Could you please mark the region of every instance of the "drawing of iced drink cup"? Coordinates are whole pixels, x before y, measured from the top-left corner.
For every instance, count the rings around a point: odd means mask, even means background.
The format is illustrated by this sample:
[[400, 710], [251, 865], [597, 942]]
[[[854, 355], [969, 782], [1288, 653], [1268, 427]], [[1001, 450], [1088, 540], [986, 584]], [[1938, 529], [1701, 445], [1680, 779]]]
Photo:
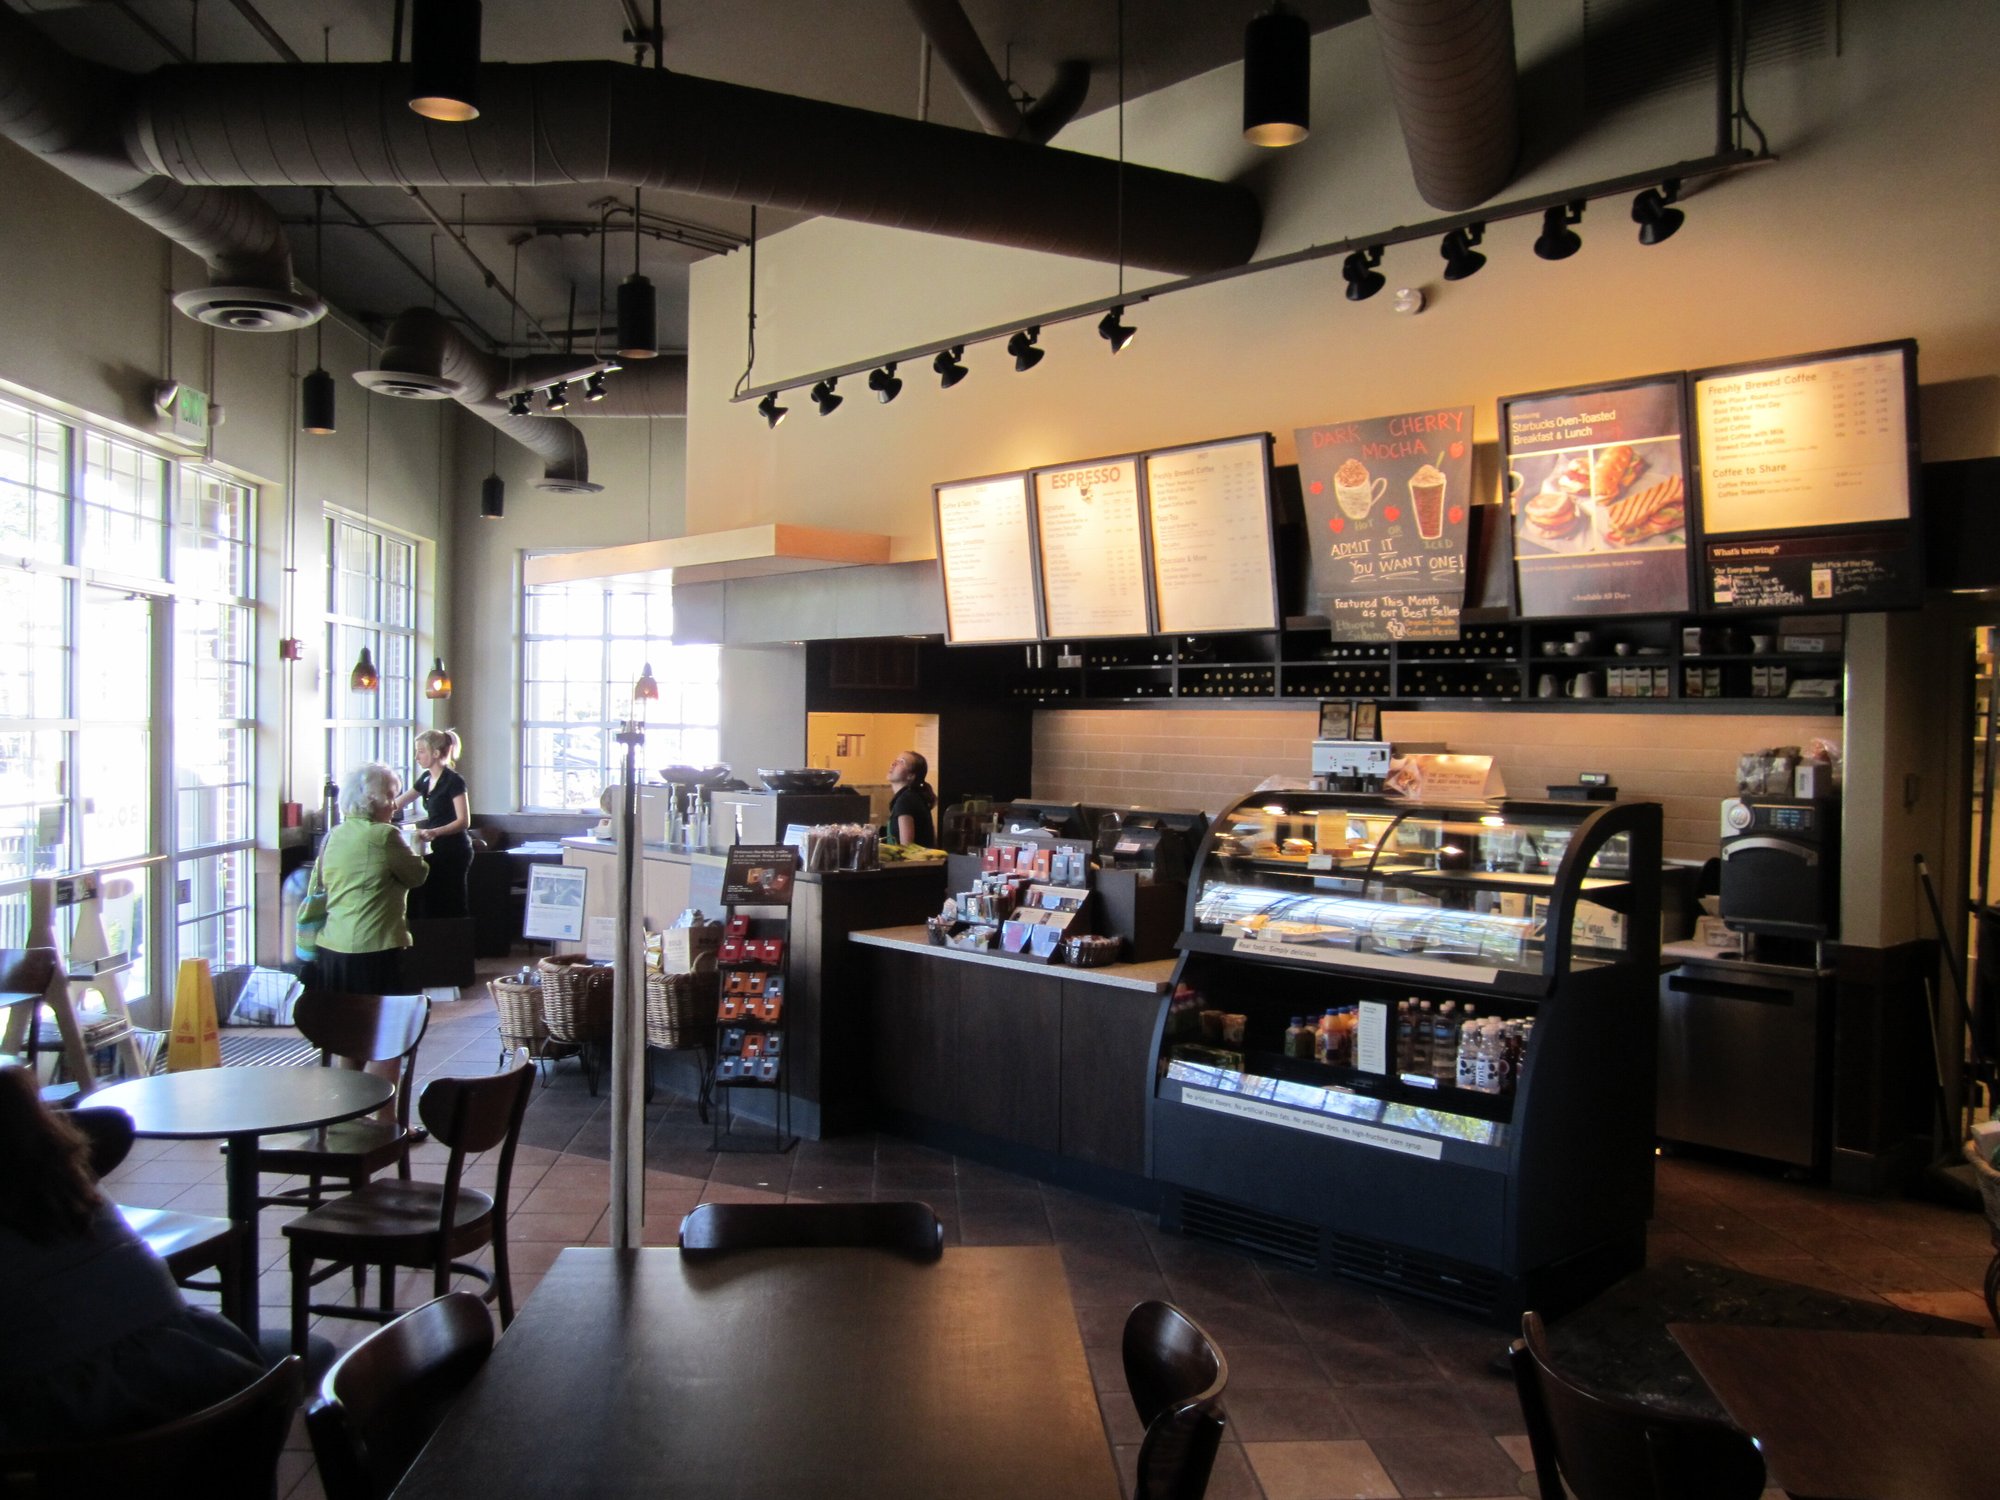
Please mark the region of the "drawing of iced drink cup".
[[1409, 491], [1412, 511], [1419, 537], [1428, 540], [1438, 539], [1442, 534], [1446, 477], [1432, 465], [1424, 464], [1409, 479]]

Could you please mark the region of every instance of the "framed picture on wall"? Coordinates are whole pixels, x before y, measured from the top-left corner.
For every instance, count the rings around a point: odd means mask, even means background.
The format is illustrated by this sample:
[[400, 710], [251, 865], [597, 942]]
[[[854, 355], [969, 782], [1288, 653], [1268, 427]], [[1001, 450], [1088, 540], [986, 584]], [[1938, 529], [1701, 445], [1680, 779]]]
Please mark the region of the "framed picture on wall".
[[1350, 700], [1321, 701], [1319, 709], [1319, 723], [1318, 738], [1325, 740], [1346, 740], [1352, 738], [1354, 703]]
[[1375, 741], [1380, 739], [1380, 704], [1373, 700], [1360, 700], [1353, 705], [1351, 738], [1356, 740]]

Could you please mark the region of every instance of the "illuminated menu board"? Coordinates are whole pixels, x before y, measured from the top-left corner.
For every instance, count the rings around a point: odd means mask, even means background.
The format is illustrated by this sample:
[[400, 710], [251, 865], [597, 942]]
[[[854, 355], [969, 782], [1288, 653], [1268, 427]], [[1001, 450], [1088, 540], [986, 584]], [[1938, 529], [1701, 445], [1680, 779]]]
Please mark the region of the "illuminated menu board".
[[1035, 516], [1043, 608], [1043, 634], [1050, 638], [1140, 636], [1150, 634], [1144, 532], [1135, 455], [1037, 471], [1034, 476]]
[[1145, 454], [1145, 485], [1154, 597], [1161, 634], [1276, 629], [1279, 623], [1270, 496], [1270, 439], [1260, 435]]
[[1716, 611], [1797, 609], [1874, 610], [1912, 605], [1921, 597], [1921, 555], [1915, 495], [1915, 344], [1905, 341], [1692, 373], [1703, 536], [1703, 608]]
[[938, 555], [945, 593], [948, 641], [953, 644], [1033, 641], [1038, 637], [1034, 563], [1026, 474], [1018, 473], [933, 486]]

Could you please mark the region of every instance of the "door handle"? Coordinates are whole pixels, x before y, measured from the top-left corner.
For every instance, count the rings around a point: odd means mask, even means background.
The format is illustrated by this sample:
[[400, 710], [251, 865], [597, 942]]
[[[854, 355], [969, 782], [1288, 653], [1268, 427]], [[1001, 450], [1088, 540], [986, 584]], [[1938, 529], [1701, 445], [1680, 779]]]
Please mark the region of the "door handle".
[[1820, 858], [1819, 850], [1783, 839], [1757, 837], [1734, 840], [1722, 846], [1721, 856], [1725, 861], [1737, 854], [1755, 850], [1790, 854], [1809, 867], [1816, 866]]

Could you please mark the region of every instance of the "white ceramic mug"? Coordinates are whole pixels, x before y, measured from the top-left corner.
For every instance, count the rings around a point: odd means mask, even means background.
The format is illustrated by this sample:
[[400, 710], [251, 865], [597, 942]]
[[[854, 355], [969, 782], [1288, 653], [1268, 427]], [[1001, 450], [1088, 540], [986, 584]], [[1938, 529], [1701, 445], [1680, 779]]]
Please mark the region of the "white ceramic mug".
[[1545, 673], [1539, 678], [1536, 691], [1539, 698], [1546, 699], [1552, 699], [1560, 695], [1560, 686], [1555, 675], [1550, 673]]
[[1596, 675], [1591, 672], [1584, 672], [1571, 679], [1566, 689], [1567, 696], [1587, 699], [1599, 696]]
[[1375, 477], [1369, 482], [1354, 486], [1344, 485], [1336, 481], [1334, 485], [1335, 498], [1339, 506], [1348, 518], [1355, 520], [1365, 519], [1370, 513], [1374, 504], [1382, 498], [1388, 483], [1386, 477]]

